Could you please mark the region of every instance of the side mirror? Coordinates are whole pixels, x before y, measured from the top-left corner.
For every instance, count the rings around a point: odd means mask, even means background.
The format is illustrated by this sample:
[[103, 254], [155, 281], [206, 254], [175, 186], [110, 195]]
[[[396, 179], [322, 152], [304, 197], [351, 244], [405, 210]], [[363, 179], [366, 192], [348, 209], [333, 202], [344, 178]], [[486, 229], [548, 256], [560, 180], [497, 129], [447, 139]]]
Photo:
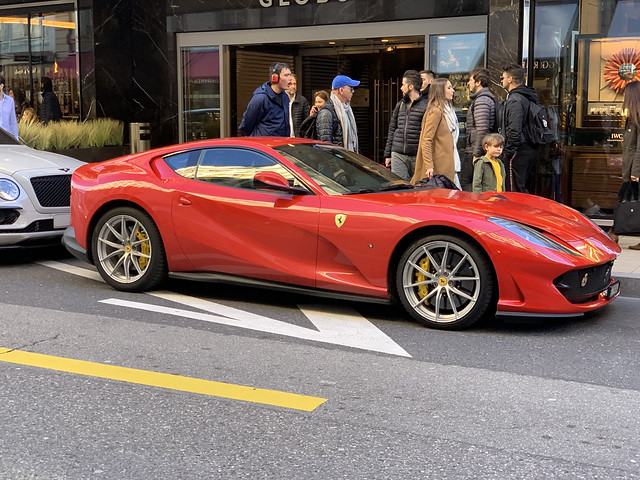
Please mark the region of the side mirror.
[[272, 190], [279, 191], [296, 195], [305, 195], [309, 193], [306, 189], [299, 187], [291, 186], [286, 178], [277, 172], [263, 171], [255, 174], [253, 178], [255, 188], [261, 190]]

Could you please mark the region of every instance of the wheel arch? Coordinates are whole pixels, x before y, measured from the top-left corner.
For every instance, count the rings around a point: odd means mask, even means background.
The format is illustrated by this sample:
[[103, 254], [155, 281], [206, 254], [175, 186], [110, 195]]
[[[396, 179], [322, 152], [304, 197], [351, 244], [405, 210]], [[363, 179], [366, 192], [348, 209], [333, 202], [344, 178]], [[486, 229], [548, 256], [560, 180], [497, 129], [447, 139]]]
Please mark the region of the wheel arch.
[[491, 269], [491, 273], [495, 282], [495, 301], [499, 296], [499, 286], [497, 274], [493, 263], [485, 248], [471, 235], [463, 231], [449, 226], [435, 225], [421, 227], [410, 232], [401, 239], [393, 250], [388, 267], [387, 276], [388, 292], [393, 301], [397, 303], [396, 292], [396, 272], [401, 258], [405, 250], [415, 241], [419, 238], [430, 235], [452, 235], [463, 239], [475, 245], [485, 257]]

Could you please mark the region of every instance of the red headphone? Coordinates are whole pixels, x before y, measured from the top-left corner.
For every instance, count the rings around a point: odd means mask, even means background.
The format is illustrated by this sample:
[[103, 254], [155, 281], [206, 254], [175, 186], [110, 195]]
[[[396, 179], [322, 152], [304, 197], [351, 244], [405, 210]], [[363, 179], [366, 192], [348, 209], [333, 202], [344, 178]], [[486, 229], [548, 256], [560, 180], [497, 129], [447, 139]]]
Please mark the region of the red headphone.
[[277, 62], [271, 65], [271, 84], [275, 84], [279, 83], [280, 79], [280, 74], [276, 71], [280, 68], [280, 63]]

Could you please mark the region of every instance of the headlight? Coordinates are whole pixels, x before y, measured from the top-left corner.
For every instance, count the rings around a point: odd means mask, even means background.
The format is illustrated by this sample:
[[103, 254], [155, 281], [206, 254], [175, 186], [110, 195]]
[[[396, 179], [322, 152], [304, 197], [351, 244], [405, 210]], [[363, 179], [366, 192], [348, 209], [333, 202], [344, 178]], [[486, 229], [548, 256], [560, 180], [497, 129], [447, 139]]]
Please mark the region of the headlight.
[[527, 241], [539, 246], [575, 256], [580, 256], [578, 253], [553, 240], [534, 229], [525, 225], [505, 219], [497, 217], [488, 217], [487, 220], [519, 236]]
[[11, 180], [5, 179], [0, 179], [0, 198], [7, 201], [12, 201], [17, 199], [20, 193], [20, 190], [17, 184]]

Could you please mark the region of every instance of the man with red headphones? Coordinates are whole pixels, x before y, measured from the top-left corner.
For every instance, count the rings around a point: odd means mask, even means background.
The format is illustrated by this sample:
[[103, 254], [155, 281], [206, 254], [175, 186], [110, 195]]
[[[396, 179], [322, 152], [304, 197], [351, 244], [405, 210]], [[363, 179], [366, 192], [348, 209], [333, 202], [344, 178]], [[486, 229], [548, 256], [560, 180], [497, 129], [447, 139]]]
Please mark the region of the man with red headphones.
[[279, 136], [290, 137], [289, 112], [289, 98], [286, 92], [291, 82], [291, 71], [289, 66], [284, 63], [277, 62], [270, 65], [270, 80], [256, 89], [244, 113], [242, 122], [238, 129], [239, 133], [244, 136]]

